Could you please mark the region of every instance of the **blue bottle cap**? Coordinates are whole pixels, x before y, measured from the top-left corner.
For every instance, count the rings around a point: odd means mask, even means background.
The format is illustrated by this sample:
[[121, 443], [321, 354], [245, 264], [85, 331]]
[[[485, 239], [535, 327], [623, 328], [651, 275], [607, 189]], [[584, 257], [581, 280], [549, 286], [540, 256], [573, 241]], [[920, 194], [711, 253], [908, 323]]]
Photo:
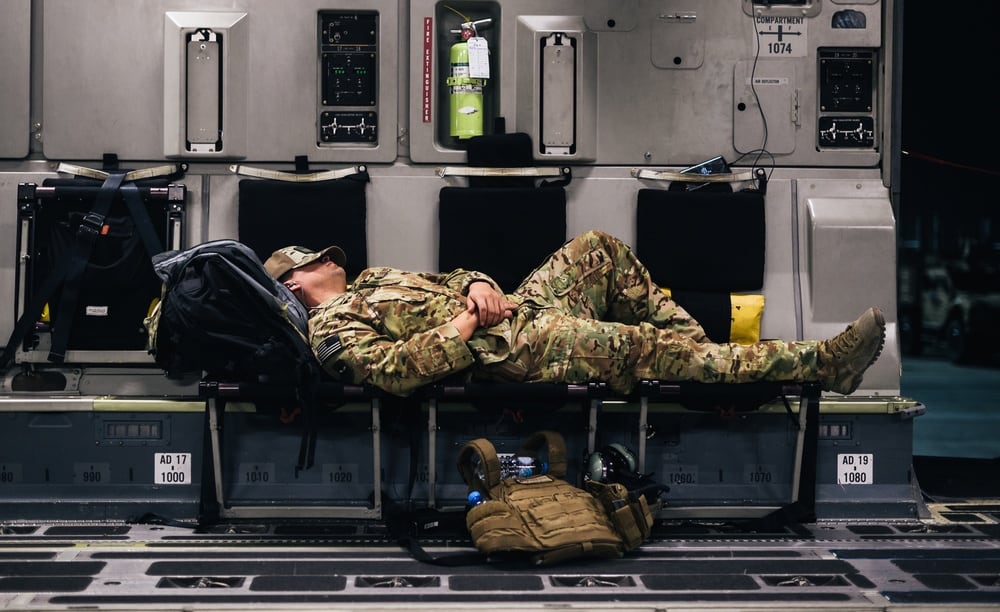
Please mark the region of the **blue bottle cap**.
[[483, 501], [481, 492], [477, 490], [473, 490], [468, 494], [467, 498], [468, 502], [472, 505], [477, 505]]

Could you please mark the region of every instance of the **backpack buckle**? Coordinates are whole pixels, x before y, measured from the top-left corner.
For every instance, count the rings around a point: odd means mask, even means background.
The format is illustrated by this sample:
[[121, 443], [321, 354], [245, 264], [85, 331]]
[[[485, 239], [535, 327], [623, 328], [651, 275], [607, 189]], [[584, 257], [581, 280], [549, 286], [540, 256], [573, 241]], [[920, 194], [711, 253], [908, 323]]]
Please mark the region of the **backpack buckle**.
[[106, 233], [104, 221], [106, 216], [95, 213], [91, 211], [83, 217], [77, 230], [79, 235], [88, 234], [95, 236]]

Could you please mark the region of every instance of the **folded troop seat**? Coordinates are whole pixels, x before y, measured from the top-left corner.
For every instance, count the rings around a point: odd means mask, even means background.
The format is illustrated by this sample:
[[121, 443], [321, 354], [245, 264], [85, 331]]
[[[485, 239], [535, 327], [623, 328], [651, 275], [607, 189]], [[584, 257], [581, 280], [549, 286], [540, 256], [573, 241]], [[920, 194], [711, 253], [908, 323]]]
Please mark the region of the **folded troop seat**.
[[[158, 252], [181, 247], [186, 193], [184, 185], [171, 182], [183, 172], [177, 164], [142, 170], [118, 169], [116, 157], [108, 155], [104, 171], [62, 164], [59, 171], [77, 175], [73, 178], [46, 179], [42, 184], [23, 183], [18, 186], [18, 212], [17, 322], [0, 361], [0, 371], [15, 362], [46, 366], [104, 364], [153, 365], [145, 350], [147, 337], [143, 321], [160, 296], [160, 282], [154, 273], [149, 259]], [[19, 390], [17, 380], [12, 387]]]

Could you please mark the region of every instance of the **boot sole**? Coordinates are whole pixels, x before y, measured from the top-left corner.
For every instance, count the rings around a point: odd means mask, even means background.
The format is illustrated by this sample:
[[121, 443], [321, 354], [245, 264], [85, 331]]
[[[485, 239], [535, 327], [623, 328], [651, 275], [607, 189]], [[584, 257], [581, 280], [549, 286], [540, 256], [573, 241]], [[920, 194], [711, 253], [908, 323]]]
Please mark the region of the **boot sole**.
[[873, 310], [875, 321], [880, 330], [880, 337], [878, 347], [869, 361], [861, 371], [857, 374], [858, 380], [853, 384], [851, 390], [846, 392], [833, 389], [829, 389], [835, 392], [847, 395], [853, 394], [861, 384], [863, 375], [866, 370], [876, 362], [884, 348], [886, 333], [885, 318], [880, 308], [874, 307]]
[[881, 335], [878, 348], [871, 359], [868, 363], [865, 370], [876, 362], [884, 348], [886, 336], [886, 324], [884, 315], [879, 307], [874, 309], [875, 320], [881, 331]]

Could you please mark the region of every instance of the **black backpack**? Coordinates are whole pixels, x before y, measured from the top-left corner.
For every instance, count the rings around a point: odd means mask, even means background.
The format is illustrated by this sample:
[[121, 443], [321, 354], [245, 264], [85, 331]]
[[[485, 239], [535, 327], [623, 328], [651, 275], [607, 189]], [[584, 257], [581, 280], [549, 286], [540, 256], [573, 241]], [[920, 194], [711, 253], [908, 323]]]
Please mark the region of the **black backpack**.
[[269, 275], [258, 258], [248, 246], [234, 240], [218, 240], [201, 244], [186, 250], [165, 252], [153, 257], [153, 268], [164, 284], [161, 302], [147, 322], [149, 330], [149, 352], [170, 377], [181, 377], [188, 373], [202, 371], [213, 380], [242, 382], [293, 383], [301, 380], [302, 369], [318, 371], [319, 365], [307, 341], [307, 311], [289, 290]]
[[236, 240], [215, 240], [185, 250], [160, 253], [152, 258], [154, 271], [163, 281], [162, 298], [146, 322], [149, 333], [148, 350], [169, 378], [180, 378], [199, 371], [212, 381], [268, 383], [291, 386], [303, 409], [303, 423], [306, 428], [298, 468], [311, 467], [312, 453], [310, 447], [315, 439], [312, 418], [317, 386], [322, 375], [322, 369], [307, 340], [308, 314], [305, 308], [285, 286], [270, 276], [252, 249]]

